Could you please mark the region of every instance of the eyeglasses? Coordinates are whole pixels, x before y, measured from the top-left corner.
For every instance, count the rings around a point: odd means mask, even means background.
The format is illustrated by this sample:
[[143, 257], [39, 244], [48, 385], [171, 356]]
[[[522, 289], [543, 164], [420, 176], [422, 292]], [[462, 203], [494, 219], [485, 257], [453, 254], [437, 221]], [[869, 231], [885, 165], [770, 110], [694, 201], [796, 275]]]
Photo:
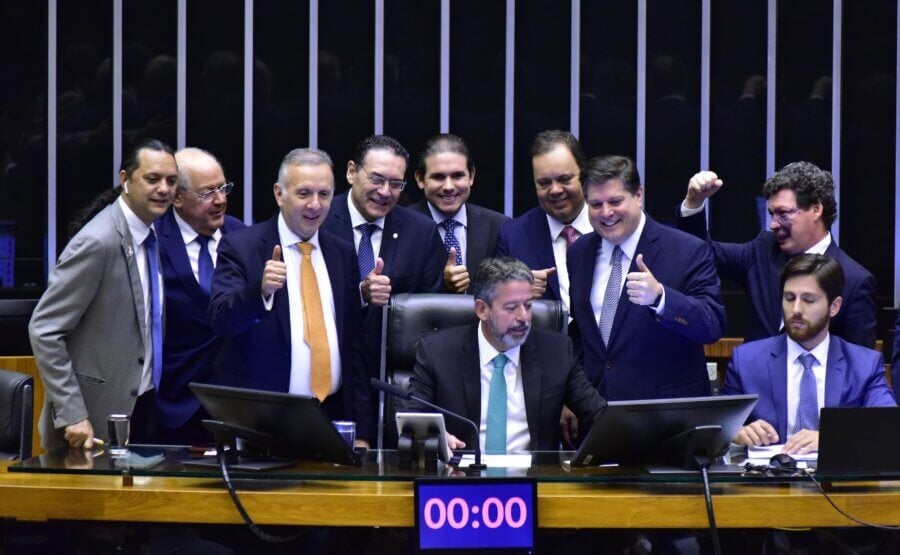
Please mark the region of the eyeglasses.
[[204, 202], [208, 202], [212, 201], [217, 193], [221, 193], [222, 195], [227, 196], [234, 189], [234, 182], [227, 182], [215, 189], [207, 190], [201, 193], [198, 193], [190, 190], [190, 192]]
[[782, 224], [790, 224], [793, 220], [800, 210], [799, 208], [794, 208], [789, 210], [781, 210], [773, 212], [771, 216], [772, 220], [777, 221]]
[[367, 171], [361, 164], [356, 166], [358, 168], [367, 174], [371, 184], [378, 188], [382, 187], [386, 183], [388, 183], [391, 189], [398, 192], [403, 191], [406, 185], [406, 181], [398, 179], [389, 179], [377, 173]]

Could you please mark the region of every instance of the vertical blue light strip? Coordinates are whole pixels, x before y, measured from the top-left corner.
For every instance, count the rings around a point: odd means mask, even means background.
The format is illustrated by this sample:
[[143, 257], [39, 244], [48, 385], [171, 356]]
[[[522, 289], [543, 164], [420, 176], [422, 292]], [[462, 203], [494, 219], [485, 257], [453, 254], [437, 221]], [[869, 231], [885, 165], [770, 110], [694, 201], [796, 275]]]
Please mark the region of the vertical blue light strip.
[[441, 0], [440, 33], [440, 133], [449, 133], [449, 108], [450, 98], [449, 89], [450, 67], [450, 0]]
[[[711, 57], [711, 0], [702, 0], [701, 17], [701, 68], [700, 77], [701, 81], [700, 88], [700, 149], [699, 168], [703, 170], [710, 170], [710, 113], [711, 97], [710, 93]], [[712, 209], [712, 202], [709, 202], [705, 214], [708, 229], [710, 216]]]
[[580, 32], [581, 28], [580, 11], [580, 0], [571, 0], [571, 29], [570, 34], [571, 38], [570, 49], [570, 132], [578, 138], [580, 131]]
[[47, 210], [46, 263], [44, 275], [47, 276], [49, 269], [56, 266], [57, 240], [57, 212], [56, 208], [57, 198], [57, 0], [48, 0], [48, 61], [47, 78], [48, 82], [47, 97], [47, 177], [48, 185]]
[[[767, 13], [767, 62], [766, 139], [766, 163], [765, 174], [767, 178], [775, 173], [776, 157], [776, 98], [777, 90], [776, 86], [777, 72], [777, 0], [768, 0]], [[762, 224], [762, 232], [770, 227], [771, 217], [766, 210], [765, 220]]]
[[244, 215], [243, 220], [245, 224], [249, 225], [253, 223], [253, 114], [254, 58], [254, 30], [253, 26], [254, 6], [254, 0], [245, 0], [244, 7], [244, 99], [243, 122], [243, 137], [244, 141], [243, 158], [244, 165], [243, 172]]
[[[900, 224], [896, 221], [900, 215], [900, 87], [896, 87], [895, 114], [895, 205], [894, 232], [894, 284], [893, 307], [900, 307], [900, 262]], [[897, 34], [895, 38], [897, 46], [896, 59], [896, 71], [895, 76], [900, 76], [900, 6], [898, 6], [896, 28]]]
[[[637, 11], [637, 101], [636, 134], [636, 163], [639, 174], [646, 180], [645, 164], [646, 126], [646, 101], [647, 37], [647, 0], [638, 0]], [[646, 196], [646, 183], [644, 186]], [[644, 203], [646, 204], [646, 197]]]
[[309, 97], [308, 112], [308, 143], [311, 148], [317, 148], [318, 132], [318, 34], [319, 8], [318, 0], [309, 0], [309, 14], [310, 19], [309, 24], [309, 88], [308, 93]]
[[[842, 61], [842, 0], [834, 0], [833, 7], [833, 35], [832, 58], [832, 115], [831, 170], [835, 184], [834, 194], [836, 203], [840, 207], [841, 155], [841, 119]], [[840, 209], [838, 215], [831, 227], [831, 233], [834, 241], [840, 244]]]
[[515, 51], [515, 0], [506, 0], [506, 24], [505, 28], [506, 38], [505, 65], [505, 118], [504, 141], [504, 212], [508, 217], [513, 217], [513, 191], [514, 177], [513, 173], [514, 147], [514, 99], [515, 83], [514, 79]]
[[118, 172], [122, 159], [123, 115], [122, 97], [123, 75], [123, 12], [122, 0], [114, 0], [113, 4], [112, 85], [112, 133], [113, 163], [111, 183], [113, 187], [118, 186]]
[[178, 0], [177, 9], [177, 55], [176, 126], [176, 148], [180, 150], [186, 147], [186, 100], [187, 78], [187, 42], [186, 38], [187, 28], [186, 0]]
[[384, 0], [376, 0], [375, 4], [374, 55], [374, 134], [383, 134], [384, 112], [383, 114], [384, 104]]

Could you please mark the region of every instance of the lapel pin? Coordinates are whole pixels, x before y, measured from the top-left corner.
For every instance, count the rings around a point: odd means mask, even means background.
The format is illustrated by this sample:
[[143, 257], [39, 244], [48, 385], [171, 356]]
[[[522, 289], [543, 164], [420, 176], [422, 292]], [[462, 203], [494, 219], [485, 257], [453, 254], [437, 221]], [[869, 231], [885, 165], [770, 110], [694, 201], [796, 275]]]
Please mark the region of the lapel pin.
[[398, 237], [398, 233], [394, 232], [396, 233], [393, 233], [392, 237], [394, 238], [392, 239], [397, 239]]
[[131, 258], [133, 255], [133, 247], [129, 245], [130, 246], [127, 246], [125, 250], [126, 258]]

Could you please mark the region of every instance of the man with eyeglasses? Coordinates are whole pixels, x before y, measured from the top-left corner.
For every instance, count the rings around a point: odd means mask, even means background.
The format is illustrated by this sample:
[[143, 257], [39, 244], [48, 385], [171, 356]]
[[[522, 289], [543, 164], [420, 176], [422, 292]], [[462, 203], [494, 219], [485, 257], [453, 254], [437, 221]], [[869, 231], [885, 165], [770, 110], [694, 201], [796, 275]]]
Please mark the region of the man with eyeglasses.
[[784, 324], [781, 310], [779, 274], [790, 259], [802, 253], [821, 254], [836, 259], [843, 268], [845, 282], [842, 292], [843, 308], [830, 322], [831, 333], [853, 343], [874, 349], [876, 337], [875, 277], [839, 248], [830, 233], [830, 228], [837, 216], [833, 177], [829, 173], [808, 162], [793, 162], [775, 173], [762, 187], [771, 221], [768, 231], [764, 231], [751, 241], [743, 243], [727, 243], [712, 241], [709, 237], [704, 211], [707, 199], [713, 195], [725, 184], [713, 171], [702, 171], [694, 175], [689, 182], [686, 197], [678, 210], [677, 227], [710, 242], [720, 277], [739, 283], [744, 287], [749, 305], [744, 336], [747, 341], [776, 336], [783, 330]]
[[178, 179], [171, 208], [156, 224], [160, 238], [160, 254], [165, 286], [166, 322], [162, 376], [156, 396], [157, 418], [151, 434], [154, 442], [169, 444], [197, 444], [211, 441], [210, 433], [201, 425], [207, 414], [188, 387], [189, 382], [211, 382], [213, 363], [222, 345], [222, 340], [211, 328], [207, 315], [213, 271], [216, 265], [218, 245], [225, 234], [244, 227], [241, 221], [226, 214], [227, 196], [233, 189], [233, 183], [227, 182], [221, 165], [213, 154], [198, 148], [185, 148], [175, 153], [178, 169]]
[[[406, 185], [405, 177], [409, 156], [408, 152], [396, 139], [383, 135], [372, 135], [358, 143], [353, 159], [347, 163], [346, 177], [351, 187], [349, 191], [334, 198], [323, 228], [353, 243], [358, 256], [360, 290], [365, 307], [362, 339], [361, 343], [365, 366], [374, 378], [380, 367], [382, 307], [389, 301], [391, 294], [437, 292], [443, 289], [444, 248], [436, 226], [430, 217], [397, 205], [400, 194]], [[369, 398], [363, 400], [363, 413], [371, 415], [357, 431], [358, 437], [371, 441], [376, 436], [374, 396], [370, 390]]]

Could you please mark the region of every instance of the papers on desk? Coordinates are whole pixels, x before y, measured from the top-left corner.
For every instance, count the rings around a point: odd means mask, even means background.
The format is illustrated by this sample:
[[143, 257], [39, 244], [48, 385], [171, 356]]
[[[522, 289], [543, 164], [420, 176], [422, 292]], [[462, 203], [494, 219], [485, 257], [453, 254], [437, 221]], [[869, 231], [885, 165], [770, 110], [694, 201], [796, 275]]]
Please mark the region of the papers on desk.
[[[532, 454], [482, 454], [482, 463], [491, 468], [521, 468], [526, 469], [531, 467], [532, 463]], [[474, 463], [474, 455], [466, 454], [461, 457], [458, 468], [465, 468]]]
[[[768, 465], [772, 456], [783, 452], [784, 444], [775, 444], [775, 445], [748, 447], [747, 462], [754, 465]], [[798, 467], [802, 468], [806, 468], [805, 462], [817, 462], [818, 451], [815, 451], [804, 454], [796, 454], [790, 455], [799, 462]]]

